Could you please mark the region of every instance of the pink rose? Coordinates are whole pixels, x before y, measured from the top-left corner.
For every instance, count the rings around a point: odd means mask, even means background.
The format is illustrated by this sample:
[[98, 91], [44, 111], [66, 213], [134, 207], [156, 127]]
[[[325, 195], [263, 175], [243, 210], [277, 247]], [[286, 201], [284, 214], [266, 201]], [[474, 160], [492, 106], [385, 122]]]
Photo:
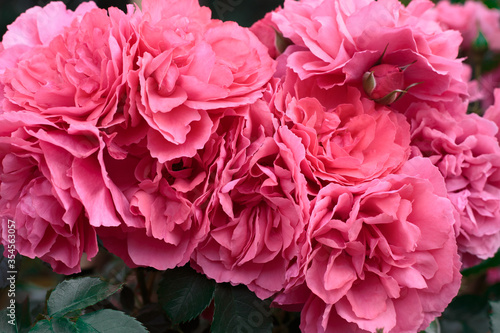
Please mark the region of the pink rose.
[[462, 34], [463, 40], [462, 47], [469, 50], [481, 32], [488, 43], [490, 49], [496, 51], [500, 51], [500, 11], [497, 9], [491, 9], [481, 2], [468, 0], [463, 4], [452, 4], [448, 1], [441, 1], [436, 5], [435, 10], [436, 20], [446, 29], [452, 29], [457, 30]]
[[[194, 249], [207, 235], [209, 228], [209, 224], [201, 219], [197, 219], [194, 213], [193, 204], [196, 200], [203, 198], [204, 194], [200, 188], [206, 179], [207, 173], [200, 155], [190, 158], [181, 158], [162, 164], [144, 154], [140, 156], [134, 156], [130, 155], [123, 160], [105, 159], [105, 166], [110, 172], [110, 176], [127, 198], [131, 213], [139, 219], [140, 223], [133, 225], [122, 224], [113, 228], [106, 227], [98, 229], [98, 234], [106, 248], [117, 255], [125, 261], [129, 267], [147, 266], [162, 270], [184, 265], [188, 262]], [[120, 170], [119, 174], [113, 170]]]
[[314, 78], [315, 84], [324, 89], [344, 85], [351, 85], [361, 88], [363, 75], [375, 66], [391, 66], [396, 69], [406, 67], [402, 80], [404, 85], [396, 84], [401, 88], [409, 91], [397, 101], [390, 101], [391, 109], [404, 112], [411, 103], [423, 100], [434, 103], [455, 103], [460, 102], [467, 97], [467, 86], [462, 77], [462, 63], [457, 57], [461, 38], [459, 32], [441, 29], [438, 23], [425, 13], [434, 5], [426, 0], [412, 1], [406, 8], [397, 0], [384, 1], [352, 0], [297, 1], [287, 0], [283, 9], [273, 13], [272, 19], [284, 36], [294, 42], [278, 60], [293, 70], [301, 79]]
[[[109, 17], [105, 10], [95, 8], [87, 11], [76, 19], [67, 27], [58, 34], [45, 35], [41, 44], [36, 44], [36, 41], [29, 41], [30, 47], [18, 60], [14, 66], [9, 66], [0, 78], [5, 87], [3, 111], [29, 111], [41, 114], [62, 128], [68, 123], [86, 121], [100, 127], [106, 127], [124, 121], [123, 102], [126, 96], [125, 86], [126, 80], [125, 74], [132, 68], [132, 47], [129, 43], [134, 40], [130, 21], [137, 19], [137, 14], [132, 13], [126, 14], [115, 8], [110, 8]], [[50, 17], [42, 16], [39, 29], [51, 31], [50, 27], [53, 22], [47, 21]], [[14, 25], [18, 29], [8, 32], [8, 36], [19, 35], [20, 26]]]
[[195, 251], [192, 258], [192, 265], [217, 282], [229, 282], [233, 284], [245, 284], [261, 298], [266, 298], [281, 290], [298, 254], [301, 235], [309, 215], [309, 203], [306, 190], [306, 181], [300, 170], [299, 164], [304, 158], [305, 153], [298, 137], [285, 127], [281, 127], [274, 131], [272, 116], [264, 102], [260, 101], [250, 108], [248, 118], [241, 117], [232, 127], [221, 127], [220, 138], [221, 142], [220, 153], [213, 165], [214, 188], [212, 193], [203, 204], [203, 216], [210, 224], [210, 232], [207, 238]]
[[332, 182], [348, 185], [356, 184], [378, 178], [394, 172], [406, 161], [409, 155], [410, 129], [405, 117], [373, 102], [362, 95], [357, 88], [347, 86], [332, 88], [328, 90], [309, 88], [315, 84], [311, 80], [295, 81], [293, 73], [289, 72], [283, 87], [278, 87], [273, 103], [282, 124], [290, 128], [292, 132], [300, 138], [306, 150], [307, 167], [320, 187]]
[[3, 36], [1, 44], [3, 48], [0, 53], [0, 74], [7, 68], [14, 67], [24, 53], [37, 46], [48, 46], [54, 37], [63, 33], [65, 28], [71, 25], [74, 20], [80, 20], [85, 13], [98, 7], [92, 2], [86, 2], [79, 5], [75, 11], [67, 10], [63, 2], [54, 1], [43, 7], [36, 6], [29, 9], [18, 17], [13, 23], [8, 26], [8, 30]]
[[300, 284], [292, 283], [274, 300], [278, 304], [292, 304], [308, 295], [301, 313], [301, 328], [303, 332], [330, 332], [339, 330], [344, 332], [373, 332], [380, 327], [386, 332], [415, 332], [426, 328], [431, 321], [443, 311], [458, 291], [460, 285], [459, 262], [454, 230], [454, 211], [451, 202], [447, 199], [442, 177], [427, 159], [417, 158], [409, 161], [399, 173], [355, 187], [344, 187], [333, 183], [321, 189], [313, 204], [310, 222], [307, 228], [308, 255], [301, 265], [306, 280]]
[[458, 241], [459, 251], [465, 266], [469, 266], [494, 255], [500, 247], [500, 147], [496, 137], [498, 130], [497, 126], [491, 121], [473, 114], [464, 115], [460, 117], [453, 117], [444, 112], [422, 104], [416, 106], [408, 112], [415, 115], [412, 119], [412, 143], [417, 149], [416, 154], [428, 156], [434, 164], [438, 167], [445, 179], [449, 197], [460, 215]]
[[[50, 264], [55, 272], [62, 274], [72, 274], [80, 271], [80, 259], [85, 252], [89, 259], [96, 255], [98, 248], [94, 226], [112, 223], [105, 212], [99, 212], [99, 219], [93, 218], [90, 224], [88, 218], [90, 212], [85, 211], [79, 192], [82, 181], [87, 182], [92, 175], [90, 169], [78, 170], [80, 165], [87, 163], [86, 159], [97, 151], [98, 147], [86, 136], [90, 133], [81, 132], [74, 135], [58, 131], [33, 130], [20, 128], [9, 137], [0, 136], [0, 215], [15, 221], [16, 233], [16, 249], [21, 254], [32, 258], [37, 257]], [[92, 203], [97, 211], [105, 205], [100, 200], [105, 199], [96, 193]], [[2, 223], [2, 243], [7, 244], [7, 221]]]
[[198, 6], [198, 1], [143, 1], [144, 17], [138, 27], [140, 38], [138, 69], [129, 74], [132, 104], [147, 122], [150, 128], [148, 132], [148, 146], [153, 156], [163, 162], [179, 157], [192, 157], [208, 141], [215, 123], [221, 115], [220, 108], [241, 106], [252, 103], [262, 96], [262, 90], [274, 73], [274, 61], [269, 56], [265, 47], [248, 29], [240, 27], [236, 23], [211, 20], [208, 8]]

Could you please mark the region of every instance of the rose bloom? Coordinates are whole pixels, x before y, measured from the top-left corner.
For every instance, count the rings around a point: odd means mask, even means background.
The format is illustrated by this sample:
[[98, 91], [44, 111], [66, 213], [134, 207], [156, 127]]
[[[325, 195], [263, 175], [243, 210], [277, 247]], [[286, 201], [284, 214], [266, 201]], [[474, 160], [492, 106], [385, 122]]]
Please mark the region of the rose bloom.
[[[0, 136], [0, 212], [2, 216], [15, 221], [16, 233], [16, 249], [22, 255], [33, 258], [37, 257], [50, 264], [55, 272], [62, 274], [72, 274], [80, 271], [80, 259], [85, 252], [89, 259], [96, 255], [98, 248], [94, 226], [119, 224], [116, 215], [108, 214], [109, 210], [110, 197], [106, 195], [104, 180], [99, 178], [100, 167], [91, 162], [93, 155], [98, 154], [99, 146], [96, 142], [95, 132], [90, 129], [70, 127], [67, 132], [51, 129], [31, 128], [27, 126], [19, 128], [7, 135]], [[7, 222], [2, 224], [2, 244], [8, 244]], [[2, 126], [19, 125], [5, 119], [5, 112], [0, 118]], [[92, 205], [93, 211], [85, 211], [82, 199], [90, 200], [87, 204]]]
[[[424, 0], [412, 1], [406, 8], [397, 0], [374, 1], [360, 0], [341, 1], [337, 0], [311, 1], [300, 1], [286, 0], [283, 9], [273, 13], [272, 19], [284, 36], [293, 42], [278, 59], [278, 62], [286, 62], [286, 66], [298, 74], [300, 79], [314, 78], [315, 84], [324, 89], [345, 85], [352, 85], [364, 90], [368, 97], [383, 105], [390, 105], [391, 109], [404, 112], [412, 102], [424, 100], [430, 103], [455, 103], [463, 101], [467, 95], [467, 86], [462, 77], [463, 66], [457, 55], [462, 38], [457, 31], [443, 30], [436, 21], [427, 18], [426, 11], [433, 7], [432, 2]], [[369, 85], [365, 84], [371, 72], [374, 76]]]
[[197, 0], [179, 1], [143, 1], [143, 19], [137, 27], [140, 37], [138, 68], [130, 73], [128, 78], [130, 89], [132, 106], [146, 120], [149, 127], [148, 135], [148, 149], [161, 163], [180, 157], [193, 157], [207, 142], [221, 113], [220, 108], [236, 107], [253, 103], [262, 95], [262, 90], [274, 73], [274, 60], [269, 56], [266, 48], [249, 29], [238, 26], [235, 22], [223, 22], [211, 19], [211, 14], [208, 8], [199, 6]]
[[451, 29], [459, 31], [462, 35], [463, 39], [462, 47], [465, 49], [470, 49], [481, 33], [488, 43], [488, 47], [494, 51], [500, 51], [500, 11], [497, 9], [490, 9], [484, 3], [477, 1], [472, 1], [468, 0], [463, 4], [452, 4], [448, 1], [439, 1], [434, 10], [435, 19], [439, 22], [444, 29]]
[[[202, 7], [195, 1], [143, 1], [143, 18], [134, 26], [138, 33], [137, 66], [127, 76], [130, 98], [130, 108], [126, 109], [132, 124], [137, 124], [138, 132], [116, 126], [117, 136], [108, 138], [115, 148], [103, 162], [112, 180], [118, 185], [129, 203], [129, 210], [142, 222], [133, 226], [125, 224], [115, 228], [99, 228], [98, 234], [107, 248], [122, 258], [131, 266], [149, 266], [162, 270], [184, 265], [200, 242], [206, 238], [211, 223], [200, 215], [202, 210], [198, 207], [211, 193], [213, 179], [209, 177], [209, 170], [219, 148], [221, 126], [233, 118], [246, 117], [248, 106], [259, 98], [274, 69], [274, 62], [269, 56], [266, 49], [250, 31], [235, 24], [211, 20], [208, 8]], [[128, 139], [128, 135], [134, 136], [135, 140]]]
[[301, 266], [305, 279], [293, 282], [275, 299], [275, 303], [301, 310], [301, 331], [306, 332], [373, 332], [382, 328], [388, 333], [415, 332], [425, 329], [433, 319], [441, 313], [457, 293], [460, 285], [460, 265], [454, 231], [454, 211], [451, 202], [447, 199], [443, 179], [438, 170], [427, 159], [417, 158], [409, 161], [399, 174], [393, 174], [360, 186], [346, 187], [331, 183], [322, 189], [313, 203], [310, 221], [307, 227], [307, 251]]
[[275, 123], [267, 106], [262, 100], [250, 107], [248, 118], [239, 117], [230, 127], [221, 127], [220, 138], [220, 153], [215, 160], [210, 172], [215, 177], [212, 194], [207, 198], [201, 207], [201, 215], [210, 223], [210, 232], [206, 240], [202, 242], [194, 252], [191, 265], [219, 283], [244, 284], [258, 296], [263, 299], [269, 297], [283, 288], [286, 276], [292, 273], [305, 225], [309, 216], [309, 202], [306, 189], [306, 181], [300, 170], [300, 163], [305, 157], [304, 149], [298, 137], [285, 127], [274, 129]]
[[132, 147], [127, 157], [123, 159], [115, 159], [108, 155], [104, 159], [104, 165], [110, 172], [110, 178], [119, 188], [126, 198], [129, 210], [140, 222], [134, 225], [125, 224], [115, 227], [98, 228], [97, 232], [105, 247], [125, 261], [129, 267], [146, 266], [162, 270], [168, 269], [186, 264], [189, 260], [193, 251], [206, 236], [209, 229], [209, 222], [196, 218], [194, 204], [198, 200], [202, 200], [205, 196], [204, 187], [207, 180], [207, 172], [212, 152], [209, 141], [203, 151], [191, 158], [185, 157], [175, 159], [165, 163], [160, 163], [149, 155], [144, 147]]
[[497, 139], [498, 127], [491, 121], [473, 114], [464, 115], [460, 117], [453, 117], [443, 110], [435, 109], [423, 104], [416, 105], [408, 112], [413, 114], [412, 123], [412, 144], [415, 148], [414, 154], [426, 156], [437, 166], [445, 179], [448, 195], [460, 216], [459, 223], [458, 246], [465, 266], [471, 266], [482, 260], [493, 256], [500, 247], [500, 147]]
[[373, 101], [363, 96], [357, 88], [348, 86], [336, 87], [325, 90], [317, 87], [312, 79], [300, 80], [290, 69], [282, 86], [278, 85], [271, 102], [281, 123], [299, 137], [306, 150], [307, 165], [304, 169], [311, 169], [305, 175], [320, 187], [332, 182], [347, 185], [357, 184], [375, 179], [397, 171], [406, 161], [409, 155], [410, 127], [404, 115], [393, 112], [385, 106], [379, 106]]
[[[108, 12], [91, 4], [83, 5], [82, 9], [70, 16], [60, 3], [24, 14], [10, 27], [4, 38], [3, 44], [4, 48], [2, 59], [9, 57], [13, 49], [21, 49], [25, 51], [18, 58], [15, 64], [8, 66], [0, 79], [5, 86], [3, 107], [4, 111], [19, 111], [23, 110], [41, 114], [63, 129], [67, 123], [86, 121], [100, 127], [106, 127], [124, 121], [123, 108], [120, 104], [126, 95], [125, 87], [126, 79], [125, 75], [132, 66], [133, 55], [130, 50], [133, 40], [130, 22], [138, 17], [131, 7], [128, 15], [115, 8], [110, 8]], [[54, 26], [59, 20], [58, 13], [65, 19], [60, 23], [69, 25]], [[32, 26], [38, 30], [32, 31], [26, 29]]]
[[0, 73], [3, 73], [6, 68], [14, 67], [21, 56], [33, 48], [39, 46], [47, 46], [53, 38], [62, 33], [66, 27], [70, 26], [74, 19], [80, 20], [85, 13], [98, 7], [92, 2], [86, 2], [79, 5], [75, 11], [67, 10], [65, 5], [61, 2], [55, 2], [48, 3], [44, 8], [38, 6], [32, 7], [22, 14], [11, 24], [7, 27], [7, 31], [2, 38], [0, 56]]

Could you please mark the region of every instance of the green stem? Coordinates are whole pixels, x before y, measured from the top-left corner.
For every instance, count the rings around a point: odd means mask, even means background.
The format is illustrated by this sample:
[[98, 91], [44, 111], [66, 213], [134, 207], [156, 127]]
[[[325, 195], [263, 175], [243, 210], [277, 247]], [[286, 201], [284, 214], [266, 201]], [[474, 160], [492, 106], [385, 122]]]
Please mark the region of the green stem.
[[139, 286], [144, 305], [150, 303], [150, 299], [148, 290], [145, 279], [144, 269], [142, 268], [137, 268], [136, 272]]

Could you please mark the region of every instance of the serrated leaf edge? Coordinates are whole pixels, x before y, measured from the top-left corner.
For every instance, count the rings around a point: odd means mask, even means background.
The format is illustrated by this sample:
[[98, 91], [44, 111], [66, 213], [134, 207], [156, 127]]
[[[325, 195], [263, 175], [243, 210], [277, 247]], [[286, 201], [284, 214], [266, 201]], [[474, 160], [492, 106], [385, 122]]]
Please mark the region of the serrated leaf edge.
[[[109, 297], [118, 291], [122, 289], [124, 283], [117, 285], [113, 285], [102, 279], [98, 277], [80, 277], [78, 278], [65, 280], [58, 284], [50, 294], [47, 300], [47, 310], [51, 318], [60, 317], [64, 316], [70, 312], [81, 310], [93, 305]], [[89, 278], [95, 280], [99, 280], [100, 283], [106, 283], [110, 289], [113, 288], [115, 289], [107, 293], [106, 292], [107, 296], [101, 298], [91, 304], [86, 305], [82, 307], [78, 307], [74, 308], [70, 305], [51, 313], [49, 306], [50, 299], [53, 297], [53, 292], [57, 290], [57, 288], [63, 284], [72, 282], [78, 280], [88, 279]], [[73, 304], [84, 303], [81, 301], [90, 298], [90, 295], [89, 297], [82, 299], [78, 299], [78, 302], [70, 303]]]

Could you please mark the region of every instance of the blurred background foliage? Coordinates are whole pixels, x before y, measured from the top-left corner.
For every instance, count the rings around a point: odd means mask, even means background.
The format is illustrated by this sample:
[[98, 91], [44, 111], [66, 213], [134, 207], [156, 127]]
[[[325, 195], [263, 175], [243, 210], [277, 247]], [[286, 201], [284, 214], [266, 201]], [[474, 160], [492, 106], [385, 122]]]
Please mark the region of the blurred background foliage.
[[[283, 3], [283, 0], [200, 0], [200, 4], [208, 7], [212, 10], [213, 18], [224, 20], [229, 20], [238, 22], [241, 26], [249, 26], [254, 22], [263, 17], [267, 13]], [[44, 6], [51, 1], [45, 0], [0, 0], [0, 33], [2, 37], [6, 30], [7, 25], [13, 22], [21, 13], [34, 6]], [[93, 0], [100, 8], [117, 7], [125, 11], [127, 4], [134, 1], [120, 0]], [[62, 0], [69, 9], [75, 9], [83, 0]]]
[[[283, 4], [283, 0], [199, 0], [201, 5], [209, 7], [212, 11], [213, 17], [218, 19], [235, 21], [244, 26], [249, 26], [259, 19], [263, 17], [266, 13]], [[0, 33], [2, 37], [6, 30], [7, 25], [13, 22], [18, 16], [29, 8], [35, 6], [45, 6], [50, 0], [0, 0]], [[94, 0], [99, 7], [103, 8], [107, 8], [111, 6], [125, 10], [127, 4], [133, 2], [132, 0]], [[61, 0], [70, 9], [74, 9], [84, 0]], [[482, 0], [489, 8], [500, 8], [500, 0]], [[451, 0], [452, 3], [464, 3], [466, 0]], [[412, 0], [401, 0], [402, 3], [407, 4]], [[432, 0], [437, 3], [440, 0]], [[140, 2], [140, 0], [134, 2]]]

